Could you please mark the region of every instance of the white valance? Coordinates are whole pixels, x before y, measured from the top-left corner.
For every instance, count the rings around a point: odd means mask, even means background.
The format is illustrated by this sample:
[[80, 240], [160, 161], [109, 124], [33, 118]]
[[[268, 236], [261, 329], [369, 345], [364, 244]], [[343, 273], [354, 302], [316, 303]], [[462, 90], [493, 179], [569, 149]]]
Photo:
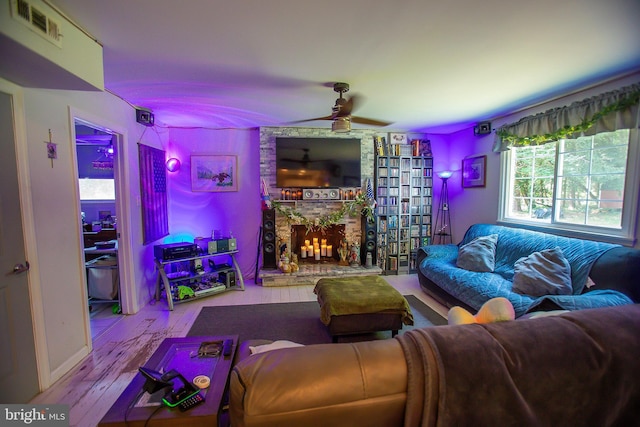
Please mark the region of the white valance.
[[640, 82], [623, 88], [596, 96], [558, 108], [534, 115], [525, 117], [515, 123], [505, 125], [496, 130], [496, 137], [493, 148], [494, 152], [506, 151], [512, 146], [520, 146], [539, 145], [565, 138], [593, 135], [602, 132], [608, 132], [620, 129], [629, 129], [639, 127]]

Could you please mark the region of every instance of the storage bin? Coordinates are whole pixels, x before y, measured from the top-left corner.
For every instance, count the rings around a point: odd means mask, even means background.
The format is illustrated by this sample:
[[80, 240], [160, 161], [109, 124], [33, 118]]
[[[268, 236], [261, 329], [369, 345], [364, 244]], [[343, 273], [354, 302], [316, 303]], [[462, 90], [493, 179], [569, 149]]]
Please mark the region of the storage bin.
[[104, 256], [86, 263], [87, 270], [88, 290], [89, 298], [112, 300], [118, 296], [119, 282], [119, 278], [117, 266], [117, 257], [113, 256]]

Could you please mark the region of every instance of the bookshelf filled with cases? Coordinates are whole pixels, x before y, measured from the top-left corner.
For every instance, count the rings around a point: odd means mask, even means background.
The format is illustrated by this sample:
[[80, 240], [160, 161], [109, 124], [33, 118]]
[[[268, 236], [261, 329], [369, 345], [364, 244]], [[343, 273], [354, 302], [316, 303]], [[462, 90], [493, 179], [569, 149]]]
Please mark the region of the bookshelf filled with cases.
[[377, 256], [378, 264], [384, 274], [405, 274], [417, 271], [416, 259], [417, 251], [420, 247], [431, 243], [433, 164], [432, 157], [404, 155], [378, 155], [376, 159], [375, 180], [377, 206], [376, 211], [377, 231]]

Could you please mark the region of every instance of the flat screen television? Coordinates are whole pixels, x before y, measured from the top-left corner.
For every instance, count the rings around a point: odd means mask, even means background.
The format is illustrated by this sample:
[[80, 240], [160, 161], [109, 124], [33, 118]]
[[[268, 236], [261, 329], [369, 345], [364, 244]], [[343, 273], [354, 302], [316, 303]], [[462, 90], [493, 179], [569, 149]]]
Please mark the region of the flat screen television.
[[276, 186], [280, 188], [288, 188], [292, 187], [303, 188], [353, 187], [361, 187], [361, 139], [352, 138], [276, 137]]

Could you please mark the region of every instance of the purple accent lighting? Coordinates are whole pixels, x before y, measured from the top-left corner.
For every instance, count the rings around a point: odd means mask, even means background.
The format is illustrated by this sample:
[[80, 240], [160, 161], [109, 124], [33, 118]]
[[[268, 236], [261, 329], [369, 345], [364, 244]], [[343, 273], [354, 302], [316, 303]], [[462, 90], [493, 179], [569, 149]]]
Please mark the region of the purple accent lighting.
[[179, 159], [174, 157], [168, 159], [166, 163], [167, 170], [170, 172], [176, 172], [180, 169], [181, 163]]

